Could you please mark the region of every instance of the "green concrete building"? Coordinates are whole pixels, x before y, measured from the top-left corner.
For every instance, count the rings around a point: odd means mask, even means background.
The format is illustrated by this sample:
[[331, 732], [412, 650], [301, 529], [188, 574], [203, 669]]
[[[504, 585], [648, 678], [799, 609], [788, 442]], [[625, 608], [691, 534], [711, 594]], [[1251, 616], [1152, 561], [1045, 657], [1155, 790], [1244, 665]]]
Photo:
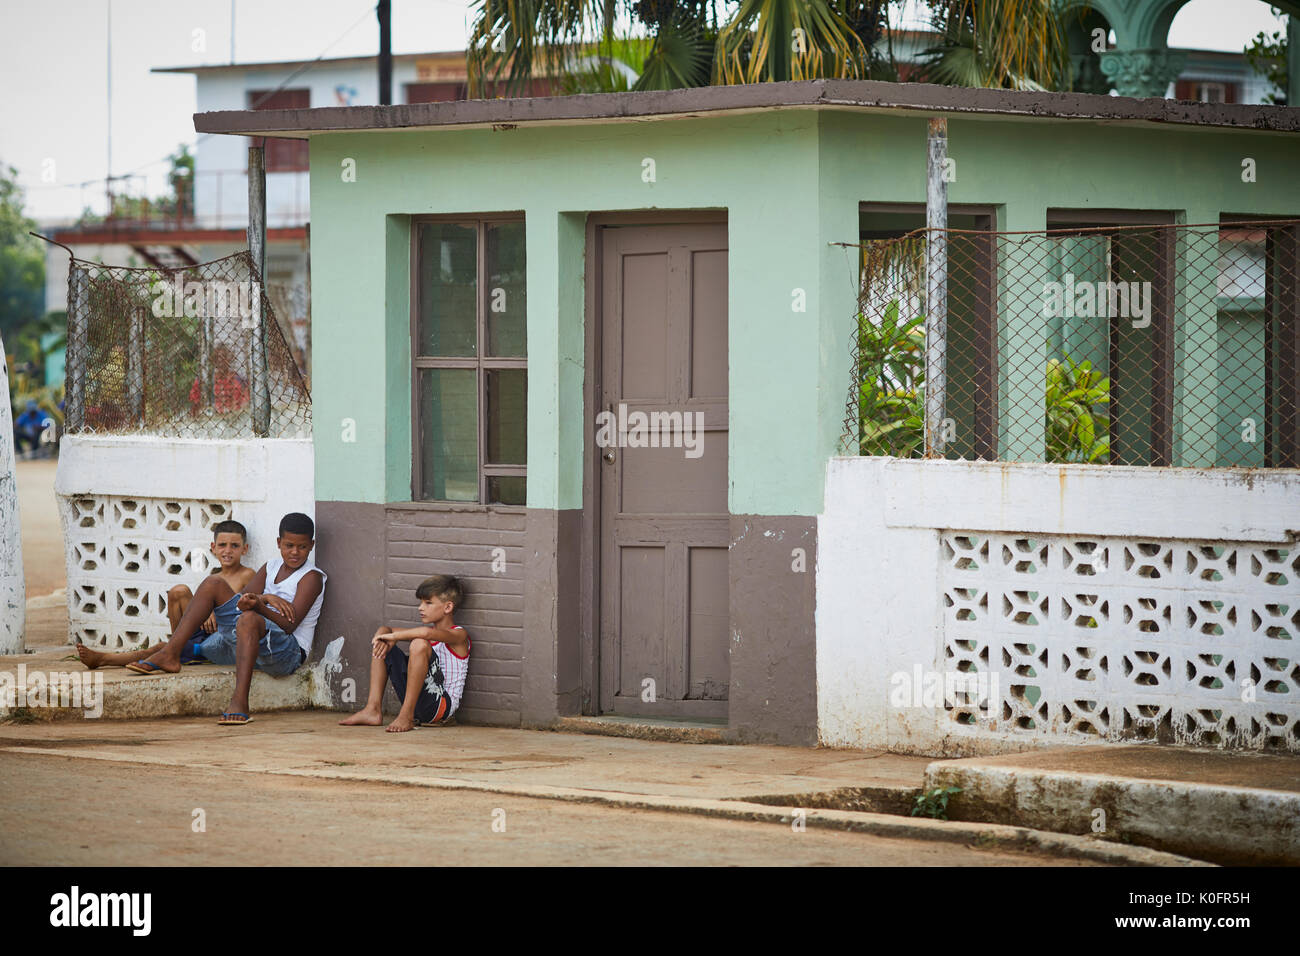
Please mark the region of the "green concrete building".
[[[947, 119], [950, 227], [1031, 232], [1066, 225], [1178, 224], [1300, 217], [1300, 110], [1071, 94], [1043, 94], [827, 80], [648, 93], [196, 115], [198, 132], [310, 140], [315, 485], [319, 564], [331, 574], [321, 634], [345, 637], [345, 672], [363, 686], [369, 636], [379, 623], [414, 622], [415, 586], [432, 572], [463, 575], [471, 595], [461, 617], [476, 642], [461, 717], [470, 722], [534, 726], [569, 717], [661, 718], [724, 727], [738, 739], [808, 744], [817, 741], [816, 614], [817, 538], [828, 461], [841, 449], [858, 309], [858, 241], [925, 225], [927, 121]], [[1051, 346], [992, 303], [986, 332], [998, 341], [985, 372], [1001, 403], [988, 413], [983, 458], [1043, 461], [1041, 425], [1011, 428], [1011, 409], [1041, 401], [1041, 368]], [[1231, 431], [1187, 405], [1199, 391], [1182, 388], [1165, 451], [1132, 463], [1214, 466]], [[1181, 383], [1221, 357], [1212, 351], [1171, 355]], [[1081, 237], [1067, 266], [1081, 277], [1096, 246]], [[1232, 365], [1233, 376], [1261, 375], [1252, 359]], [[1181, 314], [1169, 304], [1170, 322], [1220, 320]]]

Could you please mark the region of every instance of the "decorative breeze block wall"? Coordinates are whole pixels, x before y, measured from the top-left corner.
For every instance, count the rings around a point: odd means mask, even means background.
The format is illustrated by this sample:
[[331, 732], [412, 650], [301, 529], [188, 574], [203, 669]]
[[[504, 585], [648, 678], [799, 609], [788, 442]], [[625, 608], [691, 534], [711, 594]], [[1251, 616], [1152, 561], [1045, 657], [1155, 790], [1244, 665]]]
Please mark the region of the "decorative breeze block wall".
[[1300, 548], [1265, 544], [947, 531], [940, 532], [944, 667], [953, 671], [988, 675], [983, 686], [996, 691], [983, 709], [965, 695], [944, 702], [951, 721], [1026, 735], [1118, 740], [1145, 740], [1213, 747], [1300, 750]]
[[231, 517], [232, 501], [198, 501], [106, 495], [83, 495], [61, 499], [68, 556], [69, 628], [84, 644], [115, 650], [128, 650], [163, 642], [171, 635], [167, 615], [167, 592], [180, 583], [192, 588], [215, 563], [209, 552], [212, 525]]

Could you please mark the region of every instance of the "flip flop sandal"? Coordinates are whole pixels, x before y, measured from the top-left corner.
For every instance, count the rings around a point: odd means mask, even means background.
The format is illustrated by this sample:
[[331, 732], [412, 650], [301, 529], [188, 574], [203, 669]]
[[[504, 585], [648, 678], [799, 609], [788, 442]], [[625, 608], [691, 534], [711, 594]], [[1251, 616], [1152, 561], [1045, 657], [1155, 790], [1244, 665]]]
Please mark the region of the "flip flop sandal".
[[253, 718], [246, 713], [236, 712], [223, 713], [218, 721], [219, 725], [229, 726], [242, 725], [253, 722]]
[[160, 666], [147, 661], [138, 661], [124, 665], [126, 669], [134, 673], [146, 676], [151, 676], [162, 673], [167, 673]]

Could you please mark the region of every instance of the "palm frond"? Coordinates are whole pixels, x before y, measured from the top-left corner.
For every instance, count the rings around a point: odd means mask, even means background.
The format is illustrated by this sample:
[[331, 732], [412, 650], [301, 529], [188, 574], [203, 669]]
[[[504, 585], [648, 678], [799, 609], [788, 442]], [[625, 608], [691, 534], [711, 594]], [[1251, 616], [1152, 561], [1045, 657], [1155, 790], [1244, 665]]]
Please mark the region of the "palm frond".
[[660, 27], [640, 76], [632, 88], [636, 90], [663, 90], [702, 86], [708, 84], [711, 53], [711, 43], [695, 22], [685, 19], [675, 19], [664, 22]]
[[841, 9], [826, 0], [742, 0], [733, 18], [720, 30], [714, 66], [714, 82], [724, 84], [810, 79], [819, 77], [854, 78], [866, 74], [870, 54], [862, 39], [853, 32]]

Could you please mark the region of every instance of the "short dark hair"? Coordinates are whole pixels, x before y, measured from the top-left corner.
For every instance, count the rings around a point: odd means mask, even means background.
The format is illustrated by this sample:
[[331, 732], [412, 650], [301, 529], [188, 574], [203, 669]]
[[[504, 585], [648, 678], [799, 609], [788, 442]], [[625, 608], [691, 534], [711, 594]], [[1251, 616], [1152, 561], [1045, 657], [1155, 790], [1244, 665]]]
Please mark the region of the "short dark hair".
[[314, 523], [308, 515], [301, 513], [288, 513], [281, 519], [278, 530], [278, 535], [282, 536], [287, 533], [302, 534], [314, 539]]
[[212, 526], [213, 539], [215, 540], [218, 535], [225, 533], [239, 534], [246, 544], [248, 540], [248, 533], [246, 527], [240, 522], [228, 519], [218, 522]]
[[424, 600], [435, 598], [441, 601], [453, 603], [458, 609], [461, 605], [464, 598], [464, 589], [456, 577], [449, 575], [433, 575], [425, 580], [418, 586], [416, 593], [417, 599]]

